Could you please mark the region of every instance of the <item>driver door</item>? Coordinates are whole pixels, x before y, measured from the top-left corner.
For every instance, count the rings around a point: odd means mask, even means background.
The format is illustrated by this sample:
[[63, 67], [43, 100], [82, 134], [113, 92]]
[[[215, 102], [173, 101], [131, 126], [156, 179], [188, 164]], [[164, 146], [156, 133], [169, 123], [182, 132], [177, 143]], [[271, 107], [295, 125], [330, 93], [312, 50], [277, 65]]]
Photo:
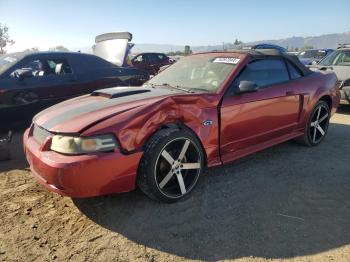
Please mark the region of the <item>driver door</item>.
[[[71, 81], [74, 77], [68, 63], [65, 59], [35, 58], [30, 57], [24, 60], [7, 76], [2, 80], [2, 84], [9, 87], [6, 93], [6, 98], [2, 102], [8, 113], [4, 118], [9, 122], [22, 122], [25, 120], [30, 119], [38, 112], [45, 108], [72, 96], [74, 92]], [[20, 78], [16, 77], [16, 72], [23, 69], [28, 70], [32, 73]], [[62, 74], [56, 70], [60, 65], [60, 71], [68, 70], [68, 74]]]
[[[297, 125], [300, 107], [299, 96], [294, 94], [294, 90], [291, 90], [289, 83], [290, 77], [284, 60], [280, 59], [262, 59], [253, 61], [246, 66], [235, 80], [225, 96], [220, 110], [221, 116], [220, 148], [222, 160], [225, 163], [240, 157], [262, 149], [290, 135]], [[257, 90], [253, 92], [239, 93], [239, 82], [246, 81], [254, 82], [258, 86]]]

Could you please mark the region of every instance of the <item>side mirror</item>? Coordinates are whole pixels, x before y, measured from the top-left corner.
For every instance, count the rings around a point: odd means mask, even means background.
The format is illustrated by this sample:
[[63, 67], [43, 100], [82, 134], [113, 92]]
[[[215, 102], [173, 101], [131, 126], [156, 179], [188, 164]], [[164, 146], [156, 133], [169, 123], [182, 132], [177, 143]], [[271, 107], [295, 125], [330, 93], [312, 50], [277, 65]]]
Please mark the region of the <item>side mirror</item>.
[[312, 64], [313, 65], [317, 65], [317, 61], [312, 61], [311, 65]]
[[25, 78], [33, 77], [33, 70], [30, 68], [22, 68], [24, 69], [19, 69], [14, 72], [14, 74], [19, 80], [23, 80]]
[[238, 88], [235, 93], [237, 94], [248, 93], [254, 92], [258, 90], [258, 85], [255, 83], [251, 81], [247, 81], [243, 80], [244, 81], [240, 81]]

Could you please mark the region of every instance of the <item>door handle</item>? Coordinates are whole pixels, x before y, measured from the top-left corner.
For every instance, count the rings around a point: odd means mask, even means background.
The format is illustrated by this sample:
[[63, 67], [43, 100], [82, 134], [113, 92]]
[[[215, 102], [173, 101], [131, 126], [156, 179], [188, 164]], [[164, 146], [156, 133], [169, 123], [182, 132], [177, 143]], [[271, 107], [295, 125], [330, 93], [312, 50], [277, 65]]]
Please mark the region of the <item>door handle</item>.
[[289, 96], [295, 95], [295, 92], [293, 91], [286, 91], [286, 95]]

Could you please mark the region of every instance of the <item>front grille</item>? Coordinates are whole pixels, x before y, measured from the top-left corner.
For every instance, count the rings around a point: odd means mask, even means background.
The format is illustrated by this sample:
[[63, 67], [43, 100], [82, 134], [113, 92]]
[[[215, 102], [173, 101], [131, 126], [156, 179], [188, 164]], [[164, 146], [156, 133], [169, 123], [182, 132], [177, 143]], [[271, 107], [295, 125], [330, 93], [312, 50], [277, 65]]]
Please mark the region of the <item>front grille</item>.
[[46, 139], [46, 138], [50, 136], [51, 134], [50, 132], [42, 128], [35, 124], [33, 130], [33, 136], [37, 143], [42, 144]]

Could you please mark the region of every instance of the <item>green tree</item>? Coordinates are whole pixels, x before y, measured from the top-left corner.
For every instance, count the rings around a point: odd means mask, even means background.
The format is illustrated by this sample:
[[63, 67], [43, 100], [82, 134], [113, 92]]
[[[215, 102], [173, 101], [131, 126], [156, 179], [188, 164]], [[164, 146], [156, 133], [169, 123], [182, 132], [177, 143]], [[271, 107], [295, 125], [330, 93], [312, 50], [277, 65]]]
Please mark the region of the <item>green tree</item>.
[[11, 45], [15, 43], [11, 38], [10, 40], [9, 31], [8, 33], [9, 29], [6, 25], [2, 25], [0, 22], [0, 54], [5, 54], [6, 52], [5, 48], [7, 45]]
[[26, 49], [22, 52], [38, 52], [39, 50], [39, 48], [37, 47], [33, 47], [31, 48]]
[[314, 47], [310, 45], [306, 45], [302, 47], [301, 46], [300, 51], [310, 50], [308, 49], [314, 49]]
[[243, 44], [243, 42], [237, 39], [235, 39], [234, 45], [239, 45]]
[[184, 55], [188, 55], [192, 54], [192, 50], [191, 50], [189, 45], [186, 45], [184, 49]]
[[165, 53], [169, 56], [177, 56], [175, 55], [183, 56], [184, 54], [184, 52], [182, 51], [172, 51], [167, 53]]
[[57, 47], [52, 47], [48, 49], [51, 51], [61, 51], [65, 52], [69, 51], [69, 49], [63, 46], [55, 46]]

